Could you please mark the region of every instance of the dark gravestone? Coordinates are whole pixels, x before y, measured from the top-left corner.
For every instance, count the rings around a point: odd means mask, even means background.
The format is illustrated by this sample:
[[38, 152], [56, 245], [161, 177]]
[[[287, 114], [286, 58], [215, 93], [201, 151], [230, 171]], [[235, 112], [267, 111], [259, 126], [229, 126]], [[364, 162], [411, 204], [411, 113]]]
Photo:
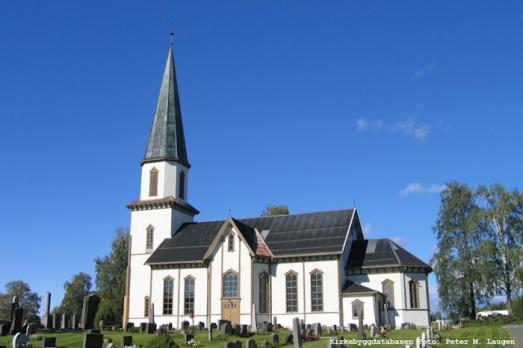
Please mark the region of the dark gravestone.
[[56, 337], [44, 337], [43, 340], [43, 348], [52, 348], [56, 347]]
[[141, 323], [140, 324], [140, 333], [146, 333], [147, 325], [147, 323], [143, 322]]
[[16, 307], [18, 308], [14, 308], [13, 313], [11, 325], [11, 329], [10, 331], [11, 335], [15, 335], [17, 333], [21, 332], [22, 324], [24, 309], [20, 307]]
[[234, 327], [234, 334], [239, 336], [241, 333], [241, 326], [238, 324], [237, 323]]
[[10, 327], [10, 322], [6, 322], [8, 323], [0, 324], [0, 336], [5, 336], [9, 335]]
[[243, 337], [248, 337], [249, 335], [249, 329], [248, 325], [244, 324], [242, 325], [241, 326], [241, 330], [240, 335]]
[[85, 330], [94, 328], [94, 321], [100, 300], [99, 296], [95, 294], [92, 294], [85, 297], [83, 303], [82, 314], [80, 327]]
[[186, 333], [185, 332], [183, 336], [184, 338], [184, 342], [186, 345], [191, 341], [194, 339], [194, 335], [192, 334]]
[[173, 326], [174, 325], [170, 322], [168, 325], [168, 330], [172, 330]]
[[28, 336], [36, 333], [37, 331], [37, 324], [33, 323], [29, 324], [28, 323], [26, 330], [26, 335], [28, 335]]
[[74, 312], [71, 319], [71, 328], [74, 330], [78, 330], [79, 328], [79, 318], [77, 313], [75, 312]]
[[211, 323], [210, 326], [212, 329], [217, 329], [218, 327], [216, 323]]
[[154, 323], [147, 323], [146, 326], [146, 332], [149, 334], [155, 333], [156, 331], [156, 324]]
[[84, 336], [82, 348], [102, 348], [103, 342], [103, 336], [102, 334], [90, 333], [86, 333]]
[[190, 326], [190, 325], [189, 321], [183, 321], [182, 320], [181, 325], [182, 330], [188, 330]]
[[64, 313], [62, 314], [61, 323], [61, 329], [64, 330], [70, 329], [69, 323], [70, 317], [68, 314]]
[[356, 324], [352, 323], [351, 323], [349, 327], [350, 332], [351, 331], [355, 331], [359, 329], [358, 328]]
[[134, 328], [134, 323], [130, 322], [129, 322], [126, 324], [125, 331], [129, 331], [130, 329]]
[[250, 338], [246, 340], [246, 348], [255, 348], [256, 346], [255, 340], [252, 338]]
[[300, 321], [300, 325], [301, 331], [304, 331], [306, 329], [304, 320], [302, 318]]
[[363, 309], [360, 308], [359, 312], [358, 313], [358, 330], [357, 339], [361, 340], [365, 338], [363, 323]]
[[133, 345], [133, 336], [122, 336], [121, 339], [121, 348], [123, 348], [127, 346], [129, 347]]
[[[235, 343], [233, 342], [227, 342], [224, 344], [224, 348], [235, 348]], [[224, 323], [223, 325], [225, 325]]]
[[220, 327], [221, 328], [223, 324], [227, 323], [231, 324], [232, 323], [228, 320], [226, 320], [220, 319], [218, 323], [218, 327]]
[[232, 327], [230, 323], [227, 322], [223, 324], [222, 325], [220, 328], [221, 333], [225, 335], [231, 335], [232, 333]]
[[279, 335], [275, 333], [274, 332], [271, 336], [271, 342], [273, 346], [278, 347], [279, 345]]
[[292, 334], [288, 334], [285, 339], [284, 343], [285, 345], [292, 344], [293, 344], [293, 336]]
[[241, 341], [237, 340], [235, 343], [235, 348], [242, 348], [242, 344]]
[[50, 319], [50, 312], [51, 298], [51, 294], [47, 290], [45, 298], [45, 304], [44, 306], [45, 312], [42, 318], [41, 322], [44, 328], [48, 329], [52, 329], [52, 323]]
[[56, 313], [54, 313], [53, 316], [53, 328], [56, 330], [60, 329], [61, 325], [60, 314]]
[[205, 327], [205, 323], [200, 321], [198, 324], [198, 326], [199, 330], [203, 330]]
[[213, 339], [213, 330], [214, 330], [212, 326], [212, 324], [208, 329], [208, 340], [210, 343]]
[[322, 328], [320, 323], [314, 323], [312, 326], [313, 332], [314, 330], [314, 335], [317, 336], [321, 336], [322, 334]]

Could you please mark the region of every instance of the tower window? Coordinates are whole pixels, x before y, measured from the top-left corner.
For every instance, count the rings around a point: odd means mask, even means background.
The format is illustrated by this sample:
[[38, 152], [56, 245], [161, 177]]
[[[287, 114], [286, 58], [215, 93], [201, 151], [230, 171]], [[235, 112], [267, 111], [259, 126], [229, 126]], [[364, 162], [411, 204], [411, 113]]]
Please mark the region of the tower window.
[[323, 311], [323, 291], [322, 272], [317, 270], [311, 273], [311, 311]]
[[286, 276], [286, 312], [297, 312], [298, 308], [297, 289], [297, 274], [291, 271]]
[[232, 233], [230, 233], [228, 237], [228, 250], [229, 252], [234, 251], [234, 234]]
[[180, 199], [185, 200], [185, 172], [182, 170], [179, 174], [179, 197]]
[[169, 277], [168, 277], [164, 279], [163, 294], [163, 314], [166, 315], [170, 315], [172, 314], [173, 306], [173, 290], [174, 282], [173, 278]]
[[148, 253], [152, 252], [153, 248], [154, 236], [154, 227], [150, 225], [150, 226], [147, 227], [146, 232], [146, 252]]
[[156, 168], [152, 168], [150, 172], [148, 173], [150, 174], [149, 181], [149, 196], [157, 196], [158, 194], [158, 171]]
[[195, 283], [195, 279], [193, 277], [189, 276], [189, 277], [185, 279], [184, 286], [184, 314], [187, 315], [194, 314]]

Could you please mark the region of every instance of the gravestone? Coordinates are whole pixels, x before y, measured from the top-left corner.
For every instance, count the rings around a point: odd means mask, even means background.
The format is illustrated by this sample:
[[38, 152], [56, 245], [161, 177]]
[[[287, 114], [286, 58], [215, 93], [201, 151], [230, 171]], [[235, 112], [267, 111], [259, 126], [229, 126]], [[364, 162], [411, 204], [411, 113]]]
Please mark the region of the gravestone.
[[213, 322], [213, 323], [210, 324], [210, 328], [215, 329], [219, 328], [218, 327], [217, 324]]
[[292, 334], [288, 334], [285, 339], [284, 343], [285, 345], [289, 344], [293, 344], [293, 336]]
[[276, 328], [277, 328], [278, 323], [277, 322], [277, 318], [275, 315], [273, 318], [273, 327]]
[[148, 334], [152, 334], [156, 332], [156, 324], [154, 323], [147, 323], [146, 326], [146, 331]]
[[5, 336], [9, 335], [10, 327], [10, 322], [6, 322], [8, 323], [0, 324], [0, 336]]
[[133, 336], [122, 336], [121, 339], [121, 346], [122, 348], [127, 347], [131, 347], [133, 344]]
[[220, 328], [221, 333], [227, 335], [231, 335], [232, 333], [232, 327], [230, 323], [227, 322], [223, 324], [222, 325]]
[[82, 348], [102, 348], [103, 344], [103, 336], [102, 334], [92, 333], [86, 333], [84, 336]]
[[241, 326], [238, 324], [237, 323], [234, 327], [234, 334], [238, 336], [241, 334]]
[[304, 331], [306, 328], [305, 323], [303, 319], [300, 320], [300, 325], [301, 331]]
[[154, 317], [154, 303], [151, 302], [149, 306], [148, 317], [148, 323], [150, 323], [150, 324], [155, 322]]
[[[85, 330], [92, 329], [94, 326], [94, 321], [96, 313], [98, 309], [98, 306], [100, 302], [100, 298], [97, 294], [92, 294], [84, 297], [81, 320], [80, 327]], [[93, 340], [97, 340], [94, 337]]]
[[[79, 320], [77, 312], [74, 312], [72, 316], [71, 323], [71, 328], [74, 330], [78, 330], [79, 328]], [[130, 325], [135, 325], [132, 323], [130, 323]]]
[[255, 340], [252, 338], [250, 338], [246, 340], [246, 348], [255, 348], [256, 346]]
[[60, 318], [60, 314], [56, 313], [54, 313], [53, 316], [53, 328], [56, 330], [60, 329], [61, 325], [60, 326], [61, 321]]
[[312, 329], [314, 333], [315, 336], [321, 336], [322, 332], [322, 328], [320, 323], [315, 323], [313, 324], [312, 325]]
[[29, 324], [28, 323], [26, 330], [26, 335], [29, 336], [36, 333], [37, 331], [37, 324], [33, 323]]
[[130, 329], [134, 328], [134, 323], [130, 322], [129, 322], [126, 324], [125, 331], [129, 331]]
[[333, 329], [336, 333], [338, 330], [338, 329], [337, 325], [333, 325]]
[[273, 328], [273, 324], [269, 322], [266, 325], [266, 331], [268, 332], [272, 332], [274, 327]]
[[56, 337], [44, 337], [43, 340], [43, 348], [55, 348], [56, 346]]
[[15, 334], [13, 338], [12, 343], [13, 348], [25, 348], [29, 341], [28, 336], [22, 333], [19, 332]]
[[184, 320], [184, 321], [181, 322], [181, 326], [182, 330], [188, 330], [190, 326], [190, 325], [189, 321]]
[[218, 323], [218, 327], [221, 328], [223, 324], [227, 323], [231, 324], [232, 323], [228, 320], [220, 319]]
[[277, 333], [273, 333], [271, 336], [271, 344], [276, 347], [280, 346], [279, 345], [279, 335]]
[[13, 308], [13, 312], [11, 324], [11, 329], [10, 331], [11, 335], [14, 335], [21, 332], [22, 324], [24, 309], [20, 307]]
[[364, 332], [363, 321], [363, 309], [360, 308], [358, 315], [358, 330], [357, 339], [361, 340], [365, 338]]
[[68, 330], [70, 328], [69, 325], [69, 320], [70, 318], [68, 314], [64, 313], [62, 314], [61, 323], [61, 329], [64, 330]]
[[251, 317], [250, 329], [251, 332], [257, 332], [256, 312], [255, 304], [253, 303], [252, 303]]
[[242, 324], [241, 327], [240, 336], [244, 337], [248, 337], [249, 335], [249, 329], [248, 325], [244, 324]]
[[140, 333], [146, 333], [147, 325], [148, 324], [143, 322], [141, 323], [140, 324]]
[[370, 337], [371, 339], [375, 337], [376, 333], [376, 328], [375, 324], [372, 324], [370, 327]]
[[194, 339], [194, 335], [193, 334], [185, 333], [183, 334], [184, 340], [184, 342], [187, 346], [188, 342], [189, 342], [193, 340]]
[[301, 333], [301, 328], [300, 319], [296, 317], [296, 318], [293, 319], [293, 334], [292, 332], [293, 340], [293, 344], [294, 348], [302, 348]]
[[199, 330], [203, 330], [205, 327], [205, 323], [200, 321], [198, 324], [198, 326]]
[[[224, 348], [235, 348], [235, 343], [233, 342], [227, 342], [224, 344]], [[225, 325], [224, 323], [223, 325]]]
[[235, 343], [235, 348], [242, 348], [242, 344], [241, 341], [237, 340]]
[[270, 341], [266, 340], [264, 342], [264, 347], [267, 348], [272, 348], [272, 343], [271, 345]]
[[384, 308], [385, 326], [388, 331], [390, 328], [389, 316], [388, 314], [389, 304], [387, 303], [384, 304]]
[[349, 330], [352, 331], [356, 331], [358, 330], [358, 326], [356, 324], [352, 323], [350, 323], [349, 326]]
[[208, 341], [211, 342], [213, 337], [213, 329], [212, 324], [211, 324], [208, 329]]
[[52, 323], [49, 317], [50, 315], [51, 295], [51, 293], [47, 291], [45, 297], [45, 302], [44, 307], [45, 311], [43, 316], [42, 317], [41, 322], [44, 328], [48, 329], [52, 329]]

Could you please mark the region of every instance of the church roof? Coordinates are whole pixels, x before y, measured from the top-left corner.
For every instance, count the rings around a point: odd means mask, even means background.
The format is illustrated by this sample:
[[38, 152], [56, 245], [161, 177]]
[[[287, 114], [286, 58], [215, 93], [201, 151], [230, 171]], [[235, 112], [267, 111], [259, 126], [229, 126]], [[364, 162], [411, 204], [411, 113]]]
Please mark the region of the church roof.
[[426, 269], [431, 270], [430, 266], [412, 254], [390, 239], [369, 239], [365, 240], [356, 240], [352, 242], [350, 253], [346, 265], [346, 270], [359, 270], [373, 268], [395, 267], [399, 266], [420, 267]]
[[[289, 215], [271, 216], [243, 219], [232, 219], [249, 246], [257, 255], [266, 256], [270, 255], [274, 258], [283, 257], [316, 255], [341, 254], [343, 247], [355, 211], [355, 209]], [[202, 262], [205, 255], [226, 220], [217, 221], [183, 224], [172, 238], [164, 240], [148, 259], [146, 264], [175, 263]], [[258, 240], [261, 236], [265, 245], [260, 245]]]
[[356, 283], [351, 280], [346, 280], [343, 286], [342, 291], [343, 294], [369, 294], [378, 293], [380, 292], [370, 288], [369, 288], [360, 284]]
[[175, 161], [189, 168], [190, 166], [187, 156], [179, 97], [173, 53], [172, 44], [169, 50], [159, 95], [146, 150], [142, 163], [167, 160], [171, 161]]

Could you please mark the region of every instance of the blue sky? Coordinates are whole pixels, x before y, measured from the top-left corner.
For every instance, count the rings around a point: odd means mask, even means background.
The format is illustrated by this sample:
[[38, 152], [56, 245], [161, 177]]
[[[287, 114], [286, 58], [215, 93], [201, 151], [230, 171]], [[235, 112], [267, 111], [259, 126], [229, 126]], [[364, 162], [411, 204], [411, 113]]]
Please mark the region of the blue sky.
[[[14, 279], [23, 279], [42, 295], [47, 289], [53, 293], [53, 307], [61, 301], [63, 283], [80, 270], [94, 275], [94, 258], [108, 253], [115, 228], [129, 225], [129, 213], [124, 205], [138, 196], [140, 167], [168, 48], [168, 32], [175, 30], [175, 55], [190, 164], [189, 201], [201, 211], [198, 220], [226, 218], [229, 208], [235, 217], [257, 216], [269, 203], [285, 203], [295, 212], [350, 208], [355, 202], [369, 238], [391, 237], [426, 261], [434, 253], [435, 239], [432, 231], [439, 205], [438, 190], [451, 179], [474, 185], [499, 182], [510, 188], [520, 185], [523, 114], [523, 3], [515, 1], [401, 1], [183, 1], [118, 1], [0, 1], [0, 146], [2, 150], [0, 217], [2, 268], [0, 286]], [[431, 276], [432, 291], [437, 286]]]

